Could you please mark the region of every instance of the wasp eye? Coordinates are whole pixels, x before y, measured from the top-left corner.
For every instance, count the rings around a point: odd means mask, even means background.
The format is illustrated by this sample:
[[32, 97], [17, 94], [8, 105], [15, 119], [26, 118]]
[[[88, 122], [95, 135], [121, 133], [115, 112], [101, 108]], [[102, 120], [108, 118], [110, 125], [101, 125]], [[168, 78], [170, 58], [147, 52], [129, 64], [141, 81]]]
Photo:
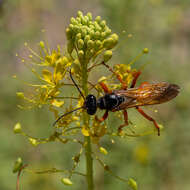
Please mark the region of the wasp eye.
[[86, 98], [85, 104], [86, 110], [89, 115], [94, 115], [96, 112], [97, 108], [96, 97], [93, 95], [88, 95]]

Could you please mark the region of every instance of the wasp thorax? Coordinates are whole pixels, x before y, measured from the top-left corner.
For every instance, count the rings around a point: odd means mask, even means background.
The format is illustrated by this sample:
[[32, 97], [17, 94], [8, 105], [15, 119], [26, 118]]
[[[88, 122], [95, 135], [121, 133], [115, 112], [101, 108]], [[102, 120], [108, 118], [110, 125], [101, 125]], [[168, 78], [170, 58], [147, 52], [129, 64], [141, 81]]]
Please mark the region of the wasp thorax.
[[98, 99], [97, 106], [101, 109], [111, 110], [115, 108], [115, 107], [119, 105], [120, 101], [119, 102], [119, 97], [115, 94], [106, 94], [106, 95]]
[[86, 110], [89, 115], [94, 115], [96, 112], [97, 108], [96, 97], [93, 95], [88, 95], [86, 98], [85, 102], [85, 106]]

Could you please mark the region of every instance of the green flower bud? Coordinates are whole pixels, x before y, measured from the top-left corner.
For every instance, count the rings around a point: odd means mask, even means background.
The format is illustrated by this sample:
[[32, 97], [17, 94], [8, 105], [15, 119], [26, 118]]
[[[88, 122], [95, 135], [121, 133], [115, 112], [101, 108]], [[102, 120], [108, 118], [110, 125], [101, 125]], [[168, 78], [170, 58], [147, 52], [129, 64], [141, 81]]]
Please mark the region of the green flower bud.
[[82, 38], [81, 32], [80, 34], [79, 32], [76, 36], [76, 41], [77, 41]]
[[111, 38], [107, 38], [109, 39], [104, 40], [103, 45], [104, 48], [109, 49], [113, 48], [114, 46], [114, 40]]
[[72, 16], [70, 20], [71, 24], [76, 25], [78, 24], [77, 20], [73, 17]]
[[80, 60], [83, 60], [84, 56], [84, 52], [85, 51], [82, 50], [78, 51], [78, 56]]
[[95, 43], [95, 49], [97, 49], [97, 50], [101, 48], [102, 44], [103, 43], [99, 40], [96, 40]]
[[90, 39], [87, 43], [87, 47], [89, 48], [93, 48], [94, 46], [94, 42], [91, 40]]
[[111, 31], [112, 33], [111, 29], [110, 29], [107, 27], [105, 27], [106, 38], [107, 37], [111, 34]]
[[90, 23], [89, 28], [93, 30], [95, 29], [95, 26], [92, 24], [91, 25]]
[[72, 185], [73, 184], [71, 180], [68, 178], [62, 178], [61, 181], [64, 185]]
[[114, 39], [116, 41], [118, 41], [118, 37], [119, 38], [117, 34], [115, 33], [110, 36], [110, 37]]
[[74, 25], [73, 24], [69, 24], [69, 29], [72, 31], [74, 27]]
[[79, 17], [77, 17], [76, 20], [79, 25], [81, 22], [81, 18]]
[[13, 173], [14, 173], [18, 172], [21, 168], [23, 164], [22, 160], [23, 159], [19, 157], [15, 162], [13, 169]]
[[95, 35], [95, 34], [94, 30], [90, 30], [89, 34], [91, 39], [93, 39]]
[[22, 128], [20, 123], [16, 123], [16, 125], [14, 127], [14, 133], [17, 134], [22, 132]]
[[131, 177], [128, 181], [129, 186], [134, 190], [137, 190], [138, 189], [136, 181], [133, 179]]
[[37, 140], [33, 138], [29, 138], [30, 143], [34, 146], [37, 146], [39, 144]]
[[86, 35], [84, 39], [84, 42], [87, 43], [90, 39], [90, 35]]
[[69, 41], [67, 45], [67, 50], [70, 55], [73, 51], [74, 49], [74, 43], [71, 41]]
[[115, 45], [116, 47], [116, 45], [118, 42], [118, 35], [116, 34], [112, 34], [108, 39], [104, 40], [104, 43], [103, 44], [104, 48], [108, 49], [112, 49]]
[[95, 20], [94, 25], [95, 32], [96, 31], [98, 31], [100, 26], [99, 25]]
[[106, 50], [103, 56], [104, 62], [106, 62], [110, 60], [112, 56], [112, 51], [111, 50], [107, 50], [107, 52]]
[[80, 11], [79, 10], [77, 14], [78, 16], [79, 17], [83, 17], [83, 13]]
[[84, 16], [84, 17], [88, 24], [89, 20], [89, 19], [87, 15]]
[[39, 44], [42, 49], [45, 47], [43, 40], [42, 42], [41, 40]]
[[73, 27], [73, 31], [75, 34], [80, 32], [81, 30], [79, 26], [75, 25]]
[[98, 31], [96, 31], [94, 35], [95, 39], [100, 39], [100, 32]]
[[84, 45], [84, 41], [81, 39], [79, 39], [78, 42], [78, 47], [79, 49], [83, 49]]
[[81, 33], [82, 37], [84, 38], [86, 36], [87, 32], [88, 31], [84, 28], [82, 28]]
[[100, 23], [101, 19], [100, 15], [99, 17], [98, 15], [95, 19], [96, 22]]
[[71, 40], [72, 38], [72, 32], [70, 28], [66, 28], [66, 34], [67, 40]]
[[87, 25], [88, 21], [85, 17], [83, 17], [81, 18], [81, 22], [83, 25]]
[[89, 11], [87, 14], [87, 15], [90, 21], [92, 20], [92, 15]]
[[103, 32], [101, 34], [101, 39], [104, 40], [106, 36], [106, 34], [107, 33]]
[[148, 52], [149, 54], [149, 49], [148, 48], [144, 48], [143, 51], [143, 53], [147, 54]]
[[105, 28], [106, 24], [106, 22], [107, 21], [103, 20], [100, 22], [100, 26], [103, 28]]

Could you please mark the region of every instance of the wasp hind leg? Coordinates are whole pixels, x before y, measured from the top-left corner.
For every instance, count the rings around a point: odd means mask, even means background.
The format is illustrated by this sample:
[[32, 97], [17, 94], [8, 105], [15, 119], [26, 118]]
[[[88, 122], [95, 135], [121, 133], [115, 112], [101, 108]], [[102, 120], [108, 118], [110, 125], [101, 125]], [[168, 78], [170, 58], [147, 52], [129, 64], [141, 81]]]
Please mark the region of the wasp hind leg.
[[160, 136], [160, 128], [156, 121], [151, 117], [144, 112], [141, 108], [137, 107], [136, 108], [140, 114], [150, 121], [152, 121], [154, 124], [158, 132], [158, 136]]
[[122, 133], [122, 129], [129, 124], [128, 119], [128, 114], [126, 110], [124, 110], [123, 113], [125, 123], [119, 126], [118, 131], [119, 135], [120, 134]]

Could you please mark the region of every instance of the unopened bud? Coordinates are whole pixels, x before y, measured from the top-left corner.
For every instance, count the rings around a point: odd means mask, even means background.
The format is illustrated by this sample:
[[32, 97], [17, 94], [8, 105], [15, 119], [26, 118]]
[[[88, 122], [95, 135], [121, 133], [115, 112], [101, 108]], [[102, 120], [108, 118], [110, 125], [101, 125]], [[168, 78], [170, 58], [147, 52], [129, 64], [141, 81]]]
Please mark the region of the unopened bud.
[[78, 41], [78, 47], [79, 49], [83, 49], [84, 45], [84, 41], [81, 39], [79, 40]]
[[87, 47], [90, 48], [92, 48], [94, 46], [94, 42], [91, 40], [90, 39], [87, 43]]
[[149, 49], [148, 48], [144, 48], [143, 51], [143, 53], [147, 54], [148, 52], [149, 54]]
[[16, 125], [14, 127], [14, 133], [17, 134], [22, 132], [22, 128], [20, 123], [16, 123]]
[[20, 170], [23, 164], [22, 160], [23, 159], [19, 157], [15, 162], [13, 169], [13, 173], [15, 173]]
[[92, 15], [89, 11], [87, 14], [87, 15], [90, 21], [92, 20]]
[[110, 60], [112, 56], [112, 51], [111, 50], [107, 50], [107, 52], [106, 50], [103, 56], [104, 62], [106, 62]]
[[77, 14], [78, 16], [79, 17], [83, 17], [83, 13], [80, 11], [79, 10]]
[[84, 52], [85, 51], [82, 50], [78, 51], [78, 55], [80, 60], [82, 60], [84, 57]]
[[129, 186], [134, 190], [137, 190], [138, 189], [136, 181], [133, 179], [131, 177], [128, 181]]
[[72, 185], [73, 184], [71, 180], [68, 178], [62, 178], [61, 181], [64, 185]]
[[98, 24], [101, 20], [101, 17], [99, 16], [98, 15], [95, 19], [96, 22], [97, 20]]
[[42, 42], [41, 40], [39, 44], [42, 49], [45, 47], [43, 40]]

